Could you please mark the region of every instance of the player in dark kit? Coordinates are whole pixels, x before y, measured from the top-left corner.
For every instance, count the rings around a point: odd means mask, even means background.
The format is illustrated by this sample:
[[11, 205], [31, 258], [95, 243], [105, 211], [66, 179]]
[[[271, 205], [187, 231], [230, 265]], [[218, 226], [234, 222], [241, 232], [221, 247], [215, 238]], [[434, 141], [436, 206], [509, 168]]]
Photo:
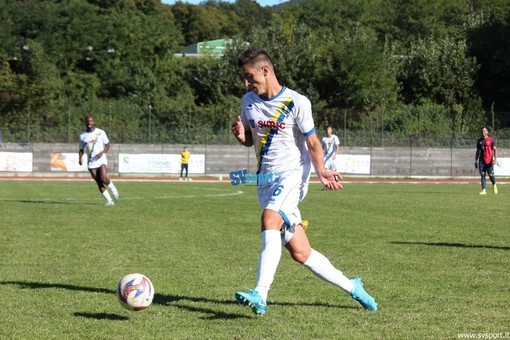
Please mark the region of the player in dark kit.
[[496, 142], [488, 133], [488, 128], [483, 126], [482, 130], [482, 136], [477, 141], [477, 148], [475, 158], [475, 168], [478, 168], [481, 178], [481, 184], [482, 190], [479, 195], [486, 195], [486, 173], [488, 174], [491, 181], [493, 185], [494, 194], [498, 194], [498, 190], [494, 173], [494, 165], [497, 161], [497, 153]]

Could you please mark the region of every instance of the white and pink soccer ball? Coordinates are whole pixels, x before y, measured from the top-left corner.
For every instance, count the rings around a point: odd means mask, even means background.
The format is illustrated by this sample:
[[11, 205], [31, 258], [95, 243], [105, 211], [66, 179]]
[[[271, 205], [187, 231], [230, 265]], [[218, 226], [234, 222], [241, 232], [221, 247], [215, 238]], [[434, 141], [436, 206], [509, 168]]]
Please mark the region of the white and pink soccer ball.
[[154, 288], [152, 282], [145, 275], [137, 273], [132, 273], [121, 277], [117, 284], [116, 295], [120, 304], [125, 308], [129, 310], [136, 311], [142, 310], [150, 306], [154, 297]]

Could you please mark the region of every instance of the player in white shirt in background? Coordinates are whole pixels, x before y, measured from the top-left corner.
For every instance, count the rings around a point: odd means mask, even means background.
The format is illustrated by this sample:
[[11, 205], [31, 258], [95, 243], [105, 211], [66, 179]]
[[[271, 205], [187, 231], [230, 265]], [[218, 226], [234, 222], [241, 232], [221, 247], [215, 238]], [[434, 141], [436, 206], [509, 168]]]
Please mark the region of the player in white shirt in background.
[[115, 200], [119, 198], [118, 192], [113, 182], [108, 178], [107, 169], [107, 158], [106, 153], [110, 150], [109, 140], [104, 130], [100, 129], [95, 126], [95, 120], [93, 116], [87, 115], [85, 118], [85, 122], [86, 130], [80, 135], [79, 146], [79, 164], [82, 165], [84, 152], [87, 152], [88, 167], [90, 174], [97, 184], [99, 190], [107, 201], [105, 205], [110, 206], [114, 205], [114, 203], [107, 189], [107, 188], [111, 190]]
[[343, 188], [338, 180], [342, 178], [339, 172], [325, 170], [323, 161], [324, 153], [316, 132], [312, 116], [311, 102], [306, 97], [281, 85], [275, 76], [273, 63], [264, 49], [250, 48], [240, 54], [238, 62], [244, 82], [251, 91], [245, 94], [242, 99], [241, 114], [231, 128], [238, 142], [248, 147], [254, 146], [258, 161], [258, 174], [265, 175], [272, 173], [278, 174], [273, 182], [259, 182], [257, 186], [259, 202], [263, 210], [261, 221], [262, 250], [260, 255], [255, 289], [249, 289], [249, 292], [236, 292], [235, 297], [241, 304], [249, 306], [255, 314], [261, 315], [265, 313], [267, 296], [272, 283], [281, 257], [282, 245], [286, 247], [294, 260], [310, 269], [316, 276], [348, 293], [366, 309], [377, 311], [377, 305], [374, 299], [365, 291], [359, 278], [348, 278], [340, 271], [334, 267], [326, 257], [311, 247], [305, 232], [298, 205], [306, 196], [312, 164], [319, 179], [325, 189], [334, 190]]
[[337, 136], [333, 134], [333, 130], [332, 126], [328, 125], [326, 129], [327, 136], [322, 138], [322, 144], [324, 151], [324, 161], [325, 167], [329, 170], [337, 171], [335, 160], [339, 152], [340, 148], [340, 142]]

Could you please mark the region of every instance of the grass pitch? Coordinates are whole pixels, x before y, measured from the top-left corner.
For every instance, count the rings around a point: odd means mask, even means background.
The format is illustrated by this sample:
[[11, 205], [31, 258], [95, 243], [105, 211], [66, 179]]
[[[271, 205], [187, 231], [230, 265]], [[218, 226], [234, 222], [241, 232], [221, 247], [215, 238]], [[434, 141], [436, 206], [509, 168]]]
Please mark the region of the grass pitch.
[[[104, 200], [92, 181], [61, 182], [0, 181], [0, 290], [2, 298], [0, 313], [0, 337], [12, 339], [61, 339], [65, 338], [110, 339], [140, 338], [145, 339], [236, 339], [457, 338], [463, 333], [490, 334], [510, 332], [508, 309], [510, 298], [510, 236], [508, 227], [509, 195], [505, 186], [500, 186], [500, 195], [478, 196], [478, 185], [430, 184], [347, 184], [342, 192], [321, 191], [319, 184], [312, 184], [307, 197], [301, 205], [302, 215], [311, 221], [308, 234], [312, 245], [348, 276], [360, 276], [380, 306], [377, 313], [365, 311], [346, 294], [314, 277], [307, 269], [292, 261], [285, 250], [268, 301], [268, 312], [261, 318], [234, 301], [234, 291], [254, 286], [260, 243], [259, 225], [260, 213], [254, 186], [232, 186], [228, 183], [116, 182], [122, 198], [114, 207], [103, 207]], [[115, 298], [115, 284], [123, 274], [140, 271], [152, 280], [156, 293], [153, 305], [145, 311], [131, 312], [122, 308]]]

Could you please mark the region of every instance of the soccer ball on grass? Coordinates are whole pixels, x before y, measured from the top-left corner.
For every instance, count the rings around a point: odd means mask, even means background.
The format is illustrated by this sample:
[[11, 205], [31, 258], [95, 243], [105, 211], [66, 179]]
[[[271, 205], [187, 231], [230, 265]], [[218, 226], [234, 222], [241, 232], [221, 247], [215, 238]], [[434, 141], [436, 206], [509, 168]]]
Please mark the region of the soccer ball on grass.
[[128, 274], [120, 278], [117, 284], [116, 295], [120, 304], [128, 310], [137, 311], [142, 310], [150, 306], [153, 300], [154, 294], [154, 288], [152, 282], [145, 275], [137, 273]]

